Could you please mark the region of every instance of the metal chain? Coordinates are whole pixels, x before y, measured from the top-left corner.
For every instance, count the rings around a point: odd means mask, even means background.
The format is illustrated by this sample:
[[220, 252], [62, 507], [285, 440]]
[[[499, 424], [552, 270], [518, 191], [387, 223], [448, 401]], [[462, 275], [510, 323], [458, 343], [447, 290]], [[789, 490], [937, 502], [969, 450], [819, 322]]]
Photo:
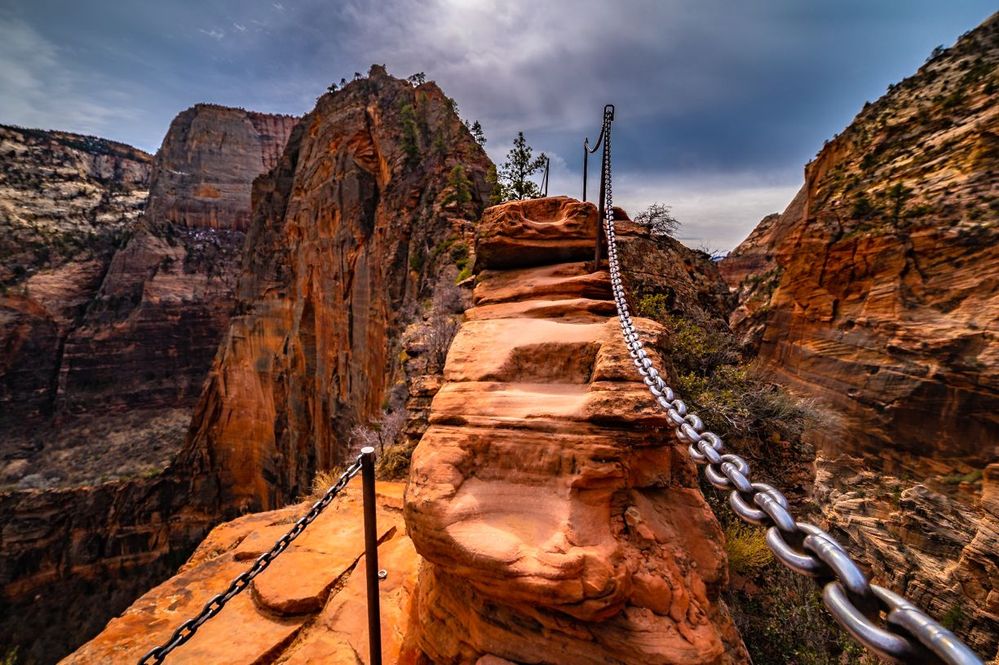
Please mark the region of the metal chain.
[[251, 581], [272, 563], [323, 511], [346, 486], [351, 479], [361, 470], [362, 456], [358, 456], [355, 460], [339, 478], [294, 526], [276, 542], [269, 551], [261, 555], [248, 570], [233, 579], [226, 591], [212, 598], [196, 616], [182, 623], [165, 643], [152, 649], [138, 661], [139, 665], [161, 664], [168, 654], [191, 639], [200, 627], [210, 619], [217, 615], [230, 600], [248, 587]]
[[[703, 421], [688, 409], [663, 379], [644, 349], [632, 320], [624, 292], [616, 243], [611, 177], [611, 118], [605, 110], [602, 134], [604, 139], [603, 170], [605, 193], [603, 226], [606, 238], [610, 279], [621, 328], [629, 353], [645, 384], [673, 424], [677, 438], [688, 445], [689, 454], [696, 463], [704, 466], [704, 475], [715, 488], [729, 492], [729, 507], [746, 523], [767, 527], [766, 543], [779, 561], [796, 573], [816, 579], [823, 586], [823, 601], [830, 613], [855, 639], [879, 656], [903, 663], [944, 663], [956, 665], [982, 665], [982, 661], [952, 633], [905, 599], [882, 587], [871, 583], [841, 545], [827, 532], [814, 525], [796, 521], [789, 511], [786, 496], [769, 484], [750, 481], [750, 465], [739, 455], [727, 452], [720, 436], [705, 429]], [[885, 626], [880, 626], [882, 612], [886, 613]]]

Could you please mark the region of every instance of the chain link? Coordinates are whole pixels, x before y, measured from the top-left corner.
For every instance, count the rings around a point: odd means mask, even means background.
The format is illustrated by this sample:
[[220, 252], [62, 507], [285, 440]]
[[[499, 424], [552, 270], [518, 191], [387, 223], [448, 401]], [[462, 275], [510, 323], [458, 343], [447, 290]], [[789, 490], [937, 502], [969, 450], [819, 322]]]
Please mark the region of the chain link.
[[789, 510], [786, 496], [769, 484], [751, 481], [750, 465], [740, 455], [726, 452], [721, 436], [706, 430], [701, 418], [689, 412], [686, 405], [665, 382], [646, 352], [633, 323], [624, 291], [616, 242], [611, 175], [611, 115], [605, 110], [602, 132], [604, 143], [602, 174], [605, 186], [603, 230], [606, 238], [609, 274], [620, 325], [629, 354], [648, 389], [675, 427], [674, 432], [679, 441], [687, 444], [690, 457], [704, 468], [705, 478], [717, 489], [729, 492], [729, 505], [736, 515], [749, 524], [767, 527], [766, 543], [779, 561], [795, 573], [814, 578], [823, 586], [823, 601], [832, 616], [858, 641], [879, 656], [902, 663], [946, 663], [950, 665], [982, 665], [982, 661], [952, 633], [905, 599], [869, 581], [845, 550], [830, 534], [811, 524], [796, 521]]
[[332, 487], [328, 489], [322, 497], [313, 504], [307, 513], [294, 524], [292, 528], [275, 543], [270, 550], [256, 559], [250, 569], [233, 579], [226, 591], [210, 599], [197, 615], [181, 624], [165, 643], [152, 649], [138, 661], [139, 665], [162, 664], [168, 654], [191, 639], [200, 627], [210, 619], [218, 614], [229, 601], [249, 586], [250, 582], [263, 571], [322, 513], [355, 475], [361, 470], [362, 456], [358, 456]]

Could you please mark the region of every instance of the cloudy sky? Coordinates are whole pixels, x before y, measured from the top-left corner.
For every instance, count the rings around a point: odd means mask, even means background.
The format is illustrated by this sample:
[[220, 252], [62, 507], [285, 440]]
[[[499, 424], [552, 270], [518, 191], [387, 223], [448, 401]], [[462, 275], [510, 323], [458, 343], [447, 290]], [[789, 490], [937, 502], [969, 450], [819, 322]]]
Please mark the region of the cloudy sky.
[[948, 45], [994, 11], [994, 0], [550, 0], [369, 0], [0, 0], [0, 123], [92, 133], [155, 152], [173, 115], [194, 103], [207, 101], [268, 112], [304, 114], [328, 84], [382, 62], [399, 77], [423, 70], [457, 100], [463, 117], [483, 122], [492, 159], [501, 162], [515, 132], [523, 129], [533, 147], [553, 155], [552, 193], [579, 195], [582, 137], [596, 135], [603, 103], [615, 103], [615, 190], [617, 201], [634, 211], [655, 200], [670, 203], [683, 225], [680, 235], [688, 245], [728, 250], [740, 241], [764, 214], [783, 209], [801, 183], [803, 164], [868, 101], [917, 68], [937, 44]]

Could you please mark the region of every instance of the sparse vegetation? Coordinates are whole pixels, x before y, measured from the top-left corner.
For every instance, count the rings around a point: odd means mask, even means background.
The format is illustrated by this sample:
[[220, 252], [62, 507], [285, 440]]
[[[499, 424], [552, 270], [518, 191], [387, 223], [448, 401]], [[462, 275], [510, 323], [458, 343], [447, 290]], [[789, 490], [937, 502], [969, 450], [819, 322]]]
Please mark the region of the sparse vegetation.
[[950, 631], [960, 629], [965, 621], [966, 615], [963, 603], [959, 601], [949, 607], [945, 613], [941, 618], [941, 624]]
[[980, 469], [976, 469], [966, 473], [956, 473], [940, 477], [940, 482], [949, 485], [958, 485], [962, 483], [975, 483], [979, 481], [983, 478], [983, 471]]
[[480, 146], [484, 146], [487, 141], [482, 127], [479, 121], [477, 120], [470, 125], [469, 130], [476, 141]]
[[445, 200], [445, 203], [457, 203], [460, 208], [470, 203], [472, 199], [471, 190], [471, 184], [466, 174], [465, 168], [461, 164], [457, 164], [451, 169], [448, 179], [448, 186], [450, 190]]
[[419, 139], [419, 129], [416, 118], [416, 113], [413, 105], [408, 103], [401, 106], [400, 113], [402, 128], [402, 136], [401, 145], [406, 157], [409, 162], [414, 162], [418, 160], [420, 156]]
[[330, 469], [318, 471], [314, 476], [310, 494], [304, 499], [312, 502], [316, 501], [322, 497], [328, 489], [334, 485], [345, 470], [341, 467], [335, 467]]
[[744, 576], [753, 576], [758, 574], [774, 559], [766, 543], [764, 530], [760, 528], [753, 528], [744, 524], [732, 522], [725, 528], [726, 542], [726, 552], [731, 572]]
[[725, 593], [725, 598], [755, 665], [873, 665], [878, 662], [853, 641], [829, 616], [824, 607], [817, 587], [809, 580], [789, 571], [775, 560], [761, 567], [753, 582], [754, 586], [765, 589], [765, 593], [731, 590]]
[[634, 217], [634, 221], [639, 224], [647, 227], [653, 235], [662, 236], [673, 236], [681, 223], [671, 214], [671, 207], [663, 203], [655, 202]]

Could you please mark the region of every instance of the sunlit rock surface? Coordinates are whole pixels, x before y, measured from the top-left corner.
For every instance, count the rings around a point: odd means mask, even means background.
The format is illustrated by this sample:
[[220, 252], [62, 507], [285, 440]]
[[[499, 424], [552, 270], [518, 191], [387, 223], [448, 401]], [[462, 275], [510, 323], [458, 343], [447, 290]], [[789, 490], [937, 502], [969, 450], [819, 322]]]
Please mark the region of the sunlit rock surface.
[[804, 186], [782, 215], [768, 217], [720, 266], [741, 300], [732, 325], [758, 352], [765, 369], [803, 394], [816, 397], [833, 410], [836, 418], [813, 432], [819, 455], [816, 494], [829, 518], [884, 578], [951, 626], [981, 653], [991, 658], [999, 648], [999, 552], [987, 467], [999, 460], [999, 191], [999, 16], [993, 16], [861, 111], [849, 127], [829, 142], [806, 168]]
[[[589, 229], [589, 254], [595, 246], [596, 208], [563, 198], [511, 203], [488, 210], [481, 231], [492, 247], [514, 247], [529, 240], [534, 252], [551, 246], [549, 266], [532, 256], [533, 267], [501, 270], [512, 262], [506, 254], [479, 253], [475, 302], [450, 349], [441, 387], [432, 404], [429, 427], [414, 454], [406, 502], [407, 525], [418, 552], [426, 559], [419, 583], [419, 644], [433, 662], [550, 662], [573, 663], [712, 663], [745, 661], [747, 657], [717, 592], [728, 582], [722, 534], [696, 486], [694, 469], [635, 374], [614, 315], [607, 273], [578, 262], [564, 262], [564, 243], [537, 237], [537, 229], [566, 223], [566, 209], [578, 228]], [[654, 322], [638, 319], [643, 331], [655, 333]]]

